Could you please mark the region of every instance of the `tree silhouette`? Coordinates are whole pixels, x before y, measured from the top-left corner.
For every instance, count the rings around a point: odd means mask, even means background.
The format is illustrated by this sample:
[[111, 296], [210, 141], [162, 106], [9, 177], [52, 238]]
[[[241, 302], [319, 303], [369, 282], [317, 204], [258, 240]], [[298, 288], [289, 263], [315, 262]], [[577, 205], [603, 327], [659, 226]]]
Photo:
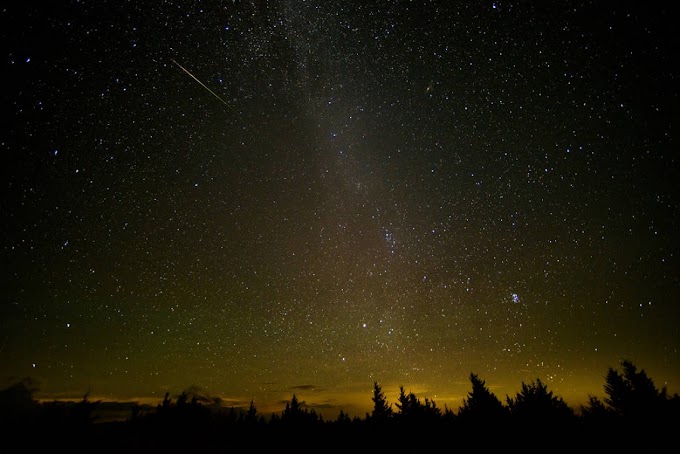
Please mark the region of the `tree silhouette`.
[[290, 425], [301, 425], [321, 422], [322, 420], [317, 414], [314, 409], [310, 410], [303, 408], [296, 395], [293, 394], [291, 401], [286, 403], [286, 405], [281, 417], [281, 422]]
[[34, 418], [38, 409], [38, 403], [34, 400], [33, 395], [37, 390], [35, 383], [29, 378], [24, 378], [0, 391], [0, 424], [3, 426], [10, 424], [26, 423]]
[[372, 400], [374, 404], [372, 412], [367, 418], [374, 422], [382, 423], [390, 419], [393, 415], [391, 404], [388, 404], [387, 400], [380, 386], [377, 382], [374, 382], [374, 387]]
[[350, 417], [343, 411], [345, 410], [340, 410], [339, 414], [336, 420], [336, 423], [342, 425], [350, 424], [352, 421]]
[[436, 421], [441, 417], [442, 413], [440, 408], [439, 408], [434, 400], [426, 397], [424, 399], [424, 405], [425, 406], [421, 407], [425, 418], [431, 421]]
[[400, 420], [404, 421], [410, 419], [415, 419], [417, 413], [417, 409], [419, 402], [416, 396], [412, 392], [406, 393], [404, 387], [400, 385], [400, 393], [397, 400], [396, 406], [399, 411], [398, 415]]
[[451, 424], [458, 420], [456, 419], [458, 418], [455, 412], [447, 406], [445, 404], [444, 410], [442, 413], [442, 421], [446, 423]]
[[399, 410], [398, 416], [400, 421], [409, 423], [420, 424], [437, 421], [441, 418], [441, 411], [437, 406], [435, 401], [426, 397], [423, 404], [412, 391], [406, 394], [403, 386], [400, 386], [400, 392], [396, 406]]
[[[628, 448], [634, 443], [640, 442], [645, 444], [646, 451], [660, 451], [667, 450], [663, 437], [659, 437], [660, 433], [676, 431], [680, 424], [680, 398], [675, 394], [672, 399], [668, 397], [666, 386], [659, 391], [650, 377], [642, 370], [638, 371], [637, 367], [629, 360], [623, 360], [621, 373], [610, 367], [606, 375], [604, 388], [605, 394], [604, 402], [593, 396], [589, 396], [588, 404], [581, 407], [581, 419], [590, 433], [610, 434], [606, 447], [610, 450], [617, 447]], [[624, 433], [625, 437], [615, 436]]]
[[621, 362], [622, 369], [621, 373], [609, 367], [604, 388], [606, 396], [604, 400], [608, 410], [618, 419], [622, 420], [622, 424], [640, 432], [648, 433], [650, 429], [658, 430], [663, 427], [675, 429], [680, 423], [680, 397], [676, 394], [672, 397], [668, 396], [666, 385], [660, 391], [642, 368], [639, 372], [635, 365], [628, 359]]
[[[33, 388], [29, 382], [20, 382], [0, 391], [0, 400], [6, 439], [21, 443], [31, 451], [46, 451], [66, 447], [89, 452], [105, 449], [114, 452], [223, 452], [222, 440], [249, 441], [255, 449], [271, 451], [280, 448], [281, 443], [292, 443], [304, 437], [308, 446], [319, 447], [330, 442], [336, 451], [354, 451], [360, 442], [363, 450], [417, 452], [443, 447], [454, 437], [472, 442], [480, 451], [507, 449], [507, 439], [519, 433], [531, 435], [522, 440], [524, 450], [545, 449], [547, 433], [559, 441], [561, 451], [582, 449], [585, 442], [591, 450], [623, 450], [630, 447], [632, 442], [642, 442], [653, 450], [664, 450], [659, 434], [671, 433], [680, 426], [680, 396], [668, 398], [666, 387], [658, 390], [651, 379], [629, 361], [624, 361], [621, 373], [610, 368], [606, 376], [604, 401], [591, 395], [578, 418], [560, 397], [554, 395], [540, 379], [523, 385], [515, 397], [506, 396], [507, 406], [503, 405], [477, 374], [470, 373], [471, 389], [456, 414], [448, 408], [442, 413], [434, 401], [426, 397], [423, 401], [401, 386], [394, 412], [377, 380], [373, 388], [373, 409], [364, 419], [352, 418], [342, 410], [336, 421], [327, 422], [294, 394], [281, 413], [272, 413], [269, 421], [259, 415], [252, 399], [248, 407], [225, 410], [218, 400], [200, 396], [188, 388], [173, 400], [168, 392], [155, 409], [135, 406], [127, 422], [114, 424], [95, 420], [99, 402], [91, 402], [87, 393], [80, 402], [62, 402], [40, 403], [32, 399]], [[20, 418], [27, 408], [34, 412], [36, 418]], [[32, 441], [36, 450], [27, 445]]]
[[[188, 432], [192, 432], [198, 435], [202, 432], [206, 431], [212, 420], [212, 415], [209, 409], [200, 403], [197, 396], [190, 391], [184, 390], [177, 397], [174, 404], [171, 399], [169, 393], [166, 393], [162, 402], [157, 407], [156, 413], [152, 416], [151, 420], [155, 429], [167, 428], [173, 435]], [[182, 440], [182, 442], [188, 442], [188, 440]]]
[[554, 396], [552, 391], [548, 391], [546, 386], [540, 379], [536, 379], [536, 381], [529, 384], [522, 382], [522, 389], [517, 394], [515, 398], [507, 397], [508, 407], [513, 420], [521, 424], [529, 423], [544, 426], [553, 424], [556, 425], [575, 423], [575, 415], [572, 409], [563, 401], [561, 397]]
[[581, 405], [581, 419], [590, 426], [601, 426], [613, 422], [614, 412], [608, 407], [598, 398], [590, 394], [586, 405]]
[[464, 399], [463, 404], [459, 409], [458, 416], [459, 421], [467, 423], [475, 423], [498, 424], [507, 416], [508, 410], [501, 402], [487, 387], [484, 380], [480, 379], [476, 374], [471, 373], [469, 378], [472, 385], [472, 391], [468, 393], [468, 397]]
[[162, 413], [165, 411], [169, 411], [169, 410], [171, 406], [171, 400], [169, 396], [169, 392], [166, 392], [163, 399], [162, 403], [158, 405], [157, 410], [158, 413]]
[[637, 371], [637, 367], [630, 361], [625, 360], [621, 363], [623, 370], [622, 374], [610, 367], [607, 374], [604, 389], [607, 396], [604, 401], [616, 415], [631, 418], [649, 418], [661, 411], [663, 403], [667, 400], [667, 393], [665, 387], [659, 392], [651, 379], [647, 375], [644, 370]]
[[89, 392], [84, 395], [82, 400], [71, 407], [68, 415], [70, 424], [83, 428], [92, 425], [98, 417], [95, 414], [95, 410], [101, 403], [101, 401], [97, 401], [93, 402], [89, 400]]
[[302, 413], [297, 396], [293, 394], [291, 401], [286, 403], [286, 405], [282, 415], [282, 419], [296, 419]]
[[258, 416], [256, 407], [253, 400], [251, 400], [248, 411], [245, 413], [244, 418], [244, 422], [250, 424], [254, 424], [258, 422]]

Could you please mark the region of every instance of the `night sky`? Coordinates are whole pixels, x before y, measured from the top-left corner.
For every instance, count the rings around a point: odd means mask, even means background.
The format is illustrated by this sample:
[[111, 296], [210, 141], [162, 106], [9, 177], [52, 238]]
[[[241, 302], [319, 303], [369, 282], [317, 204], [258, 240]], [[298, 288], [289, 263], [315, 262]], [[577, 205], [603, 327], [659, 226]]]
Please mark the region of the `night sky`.
[[33, 377], [43, 399], [78, 398], [89, 391], [94, 399], [158, 402], [189, 387], [237, 407], [254, 402], [260, 412], [279, 411], [292, 395], [333, 420], [341, 410], [362, 417], [370, 408], [374, 381], [394, 403], [399, 386], [456, 411], [471, 388], [469, 373], [476, 372], [502, 401], [538, 377], [571, 406], [602, 395], [606, 372], [627, 358], [672, 393], [680, 392], [680, 292], [678, 82], [674, 2], [312, 1], [82, 1], [20, 2], [2, 8], [2, 299], [0, 307], [0, 370], [3, 386], [21, 377]]

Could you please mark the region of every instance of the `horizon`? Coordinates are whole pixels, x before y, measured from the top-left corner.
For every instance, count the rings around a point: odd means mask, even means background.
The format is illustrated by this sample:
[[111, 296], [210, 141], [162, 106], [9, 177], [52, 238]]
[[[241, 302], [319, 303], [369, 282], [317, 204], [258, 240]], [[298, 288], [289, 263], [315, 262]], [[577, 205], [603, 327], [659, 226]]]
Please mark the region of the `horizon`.
[[[106, 404], [131, 406], [136, 404], [152, 410], [162, 403], [166, 392], [173, 401], [183, 392], [188, 392], [190, 396], [197, 395], [200, 403], [214, 410], [228, 410], [247, 411], [252, 401], [260, 415], [270, 418], [272, 414], [281, 414], [294, 394], [303, 408], [313, 410], [327, 421], [335, 420], [341, 411], [351, 418], [357, 417], [363, 419], [373, 408], [371, 402], [373, 383], [364, 391], [331, 391], [324, 389], [316, 389], [313, 385], [298, 386], [290, 389], [288, 397], [284, 397], [284, 391], [279, 392], [281, 398], [266, 400], [259, 403], [253, 398], [249, 399], [242, 396], [213, 394], [197, 385], [175, 390], [166, 390], [159, 395], [118, 397], [93, 393], [50, 395], [39, 390], [34, 393], [34, 399], [41, 404], [54, 402], [65, 403], [78, 403], [86, 394], [89, 401], [100, 403], [105, 415], [110, 411], [115, 412], [115, 417], [104, 417], [105, 421], [126, 419], [130, 416], [129, 409], [122, 411], [118, 408], [108, 408]], [[380, 384], [389, 404], [393, 405], [397, 400], [402, 385], [407, 393], [413, 392], [421, 401], [427, 398], [443, 410], [447, 408], [456, 414], [471, 390], [470, 380], [465, 384], [459, 384], [457, 388], [468, 387], [463, 394], [458, 393], [440, 394], [421, 390], [417, 391], [407, 385], [399, 384]], [[562, 399], [576, 414], [581, 414], [581, 406], [587, 406], [589, 397], [593, 396], [603, 400], [606, 394], [604, 390], [606, 370], [602, 377], [602, 383], [598, 392], [591, 391], [580, 395], [576, 393], [564, 395], [550, 384], [540, 377], [520, 382], [515, 389], [501, 394], [496, 391], [503, 388], [485, 380], [488, 388], [506, 406], [508, 397], [514, 397], [521, 389], [522, 383], [528, 384], [540, 380], [553, 395]], [[659, 383], [643, 368], [635, 364], [640, 372], [645, 372], [659, 390], [665, 388], [669, 397], [679, 394], [667, 383]], [[346, 397], [353, 394], [354, 399], [343, 401], [338, 400], [338, 396]], [[612, 365], [613, 369], [619, 371], [619, 367]]]

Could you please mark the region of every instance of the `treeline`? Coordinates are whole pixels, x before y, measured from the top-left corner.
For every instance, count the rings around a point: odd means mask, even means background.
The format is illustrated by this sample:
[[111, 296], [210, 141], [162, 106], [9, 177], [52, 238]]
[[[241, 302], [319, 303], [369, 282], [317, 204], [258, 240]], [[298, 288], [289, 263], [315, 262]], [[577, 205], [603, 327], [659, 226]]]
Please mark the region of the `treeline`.
[[372, 396], [373, 408], [363, 417], [351, 417], [341, 411], [336, 419], [326, 420], [312, 408], [307, 408], [294, 393], [282, 412], [266, 416], [259, 413], [253, 401], [247, 409], [224, 408], [216, 411], [203, 403], [196, 395], [184, 392], [173, 401], [168, 394], [156, 408], [149, 410], [137, 405], [125, 421], [95, 424], [98, 402], [90, 401], [87, 395], [80, 402], [70, 405], [57, 402], [39, 404], [31, 398], [34, 391], [29, 381], [20, 382], [0, 392], [1, 426], [7, 434], [3, 439], [2, 452], [24, 452], [62, 446], [74, 451], [107, 452], [231, 452], [244, 443], [252, 450], [268, 450], [329, 452], [346, 451], [359, 452], [388, 449], [399, 452], [450, 451], [461, 446], [496, 448], [520, 447], [526, 451], [567, 451], [598, 446], [603, 449], [630, 448], [632, 443], [644, 443], [645, 448], [678, 446], [677, 433], [680, 428], [680, 398], [677, 393], [670, 397], [665, 386], [658, 390], [651, 378], [629, 361], [622, 361], [622, 372], [609, 367], [605, 380], [603, 401], [592, 395], [577, 413], [539, 379], [522, 385], [518, 393], [502, 402], [478, 375], [470, 373], [471, 388], [459, 409], [442, 408], [426, 396], [422, 399], [400, 387], [400, 394], [394, 403], [388, 401], [379, 383], [375, 382]]

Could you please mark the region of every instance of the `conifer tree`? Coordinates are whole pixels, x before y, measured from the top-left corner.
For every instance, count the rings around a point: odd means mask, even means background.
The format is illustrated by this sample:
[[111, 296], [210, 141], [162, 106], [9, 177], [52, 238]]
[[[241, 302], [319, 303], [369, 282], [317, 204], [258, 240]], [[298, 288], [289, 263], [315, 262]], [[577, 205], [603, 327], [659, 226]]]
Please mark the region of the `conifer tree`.
[[536, 379], [536, 381], [529, 384], [522, 382], [522, 389], [517, 394], [514, 399], [507, 397], [508, 408], [513, 419], [517, 421], [530, 422], [543, 425], [569, 422], [573, 422], [575, 416], [572, 409], [564, 402], [562, 398], [554, 395], [552, 391], [548, 391], [547, 386], [540, 379]]
[[485, 381], [481, 379], [478, 375], [471, 373], [469, 378], [472, 385], [472, 391], [468, 393], [468, 397], [463, 402], [463, 406], [459, 408], [458, 417], [463, 421], [470, 422], [474, 421], [495, 423], [500, 421], [507, 413], [507, 409], [503, 406], [501, 402], [487, 387]]
[[383, 422], [391, 418], [393, 414], [391, 404], [388, 404], [387, 400], [380, 386], [377, 382], [374, 382], [374, 387], [372, 400], [374, 404], [373, 410], [369, 418], [374, 421], [379, 422]]

